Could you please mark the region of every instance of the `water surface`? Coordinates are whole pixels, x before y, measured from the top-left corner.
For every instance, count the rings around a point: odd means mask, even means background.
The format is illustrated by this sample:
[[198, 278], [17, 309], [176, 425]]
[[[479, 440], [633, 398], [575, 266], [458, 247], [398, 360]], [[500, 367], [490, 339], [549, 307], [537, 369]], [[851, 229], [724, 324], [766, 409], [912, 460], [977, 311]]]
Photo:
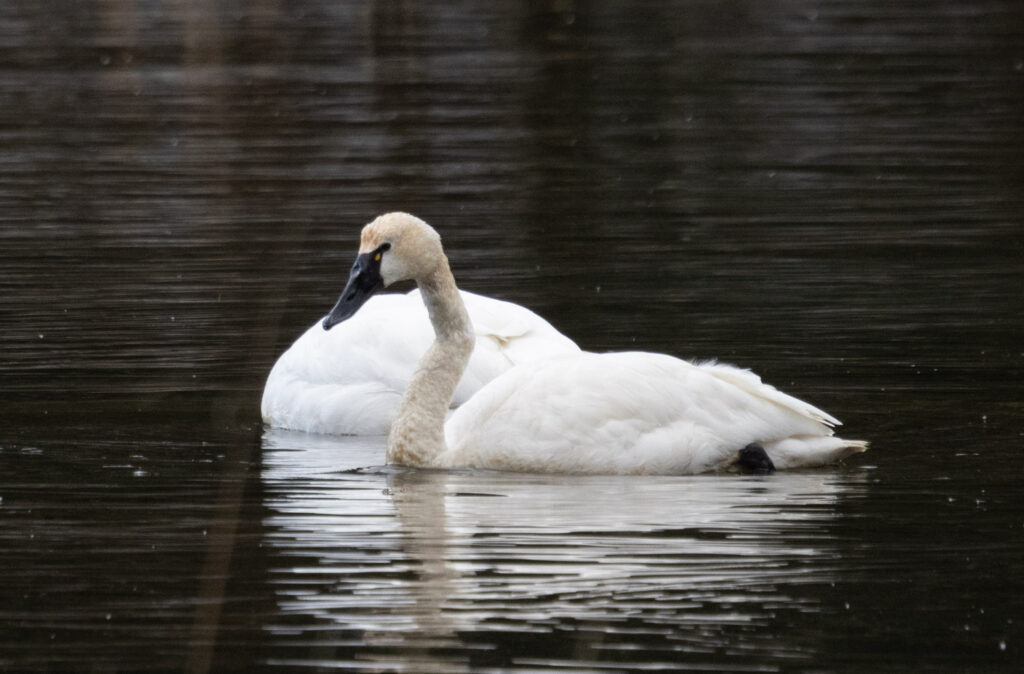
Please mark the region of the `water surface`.
[[[1024, 335], [1024, 15], [1016, 3], [751, 2], [511, 3], [307, 2], [290, 3], [91, 2], [0, 7], [0, 485], [0, 668], [16, 670], [622, 671], [626, 670], [1019, 671], [1022, 661], [1023, 563]], [[588, 478], [383, 468], [383, 440], [320, 438], [265, 430], [257, 414], [262, 383], [277, 354], [331, 306], [348, 272], [361, 224], [393, 208], [416, 212], [441, 230], [461, 286], [532, 307], [589, 350], [643, 349], [735, 363], [842, 418], [846, 436], [872, 440], [872, 450], [841, 467], [763, 477]]]

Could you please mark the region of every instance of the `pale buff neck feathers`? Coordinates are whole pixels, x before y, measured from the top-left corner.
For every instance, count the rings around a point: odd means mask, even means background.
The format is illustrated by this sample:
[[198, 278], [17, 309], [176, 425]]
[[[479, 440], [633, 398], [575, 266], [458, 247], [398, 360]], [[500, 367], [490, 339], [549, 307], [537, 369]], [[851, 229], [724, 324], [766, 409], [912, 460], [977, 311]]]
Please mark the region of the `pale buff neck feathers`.
[[471, 322], [442, 248], [439, 234], [423, 221], [405, 213], [390, 213], [379, 217], [363, 229], [361, 240], [360, 253], [372, 253], [385, 244], [391, 245], [382, 258], [381, 275], [386, 285], [403, 280], [413, 279], [419, 287], [435, 333], [435, 341], [421, 359], [405, 393], [392, 426], [387, 445], [387, 462], [426, 467], [445, 450], [444, 425], [448, 408], [456, 387], [473, 351], [474, 336]]

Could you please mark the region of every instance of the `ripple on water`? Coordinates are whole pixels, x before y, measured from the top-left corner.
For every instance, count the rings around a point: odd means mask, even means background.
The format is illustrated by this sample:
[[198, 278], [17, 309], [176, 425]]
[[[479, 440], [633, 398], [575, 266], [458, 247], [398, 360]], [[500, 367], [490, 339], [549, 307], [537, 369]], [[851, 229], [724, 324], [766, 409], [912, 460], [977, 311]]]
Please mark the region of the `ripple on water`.
[[[324, 470], [340, 456], [379, 463], [384, 439], [326, 439], [273, 434], [265, 437], [263, 481], [268, 491], [267, 544], [275, 550], [274, 588], [280, 613], [321, 630], [326, 626], [359, 632], [365, 641], [360, 648], [386, 647], [396, 653], [433, 648], [448, 642], [500, 650], [513, 640], [534, 639], [539, 652], [549, 652], [559, 634], [571, 633], [586, 652], [573, 655], [574, 664], [608, 657], [608, 651], [650, 650], [708, 652], [727, 647], [736, 634], [770, 625], [780, 612], [812, 614], [822, 609], [820, 602], [801, 588], [834, 581], [833, 546], [829, 531], [840, 497], [859, 488], [859, 477], [833, 472], [780, 474], [768, 479], [733, 476], [648, 477], [577, 477], [391, 469], [371, 472]], [[758, 643], [780, 657], [809, 657], [814, 646], [764, 637]], [[284, 641], [300, 637], [290, 619], [269, 631]], [[533, 661], [554, 665], [558, 658]]]

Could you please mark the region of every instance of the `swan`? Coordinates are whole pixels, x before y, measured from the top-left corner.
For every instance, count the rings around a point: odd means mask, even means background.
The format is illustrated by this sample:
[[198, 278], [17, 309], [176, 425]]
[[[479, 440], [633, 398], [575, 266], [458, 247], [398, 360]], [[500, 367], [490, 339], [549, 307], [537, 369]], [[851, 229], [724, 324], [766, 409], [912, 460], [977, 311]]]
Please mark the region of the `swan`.
[[386, 453], [388, 463], [430, 468], [479, 468], [527, 472], [594, 474], [693, 474], [741, 466], [764, 472], [785, 468], [820, 466], [867, 449], [867, 442], [835, 438], [832, 427], [840, 423], [827, 413], [765, 384], [752, 372], [719, 363], [695, 364], [662, 354], [639, 352], [569, 354], [513, 367], [481, 388], [445, 421], [449, 403], [473, 351], [475, 336], [466, 305], [457, 287], [437, 232], [424, 221], [405, 213], [384, 214], [363, 228], [358, 255], [342, 295], [322, 323], [326, 331], [351, 318], [376, 291], [400, 280], [415, 280], [436, 335], [412, 376], [388, 435]]
[[[405, 294], [386, 294], [374, 296], [355, 317], [327, 332], [319, 320], [294, 342], [278, 359], [268, 375], [261, 402], [262, 419], [269, 427], [324, 434], [385, 435], [418, 360], [435, 338], [419, 289]], [[476, 346], [451, 400], [455, 406], [463, 403], [486, 383], [514, 365], [553, 356], [580, 352], [578, 346], [538, 315], [519, 305], [463, 291], [460, 298], [467, 308], [475, 328]]]

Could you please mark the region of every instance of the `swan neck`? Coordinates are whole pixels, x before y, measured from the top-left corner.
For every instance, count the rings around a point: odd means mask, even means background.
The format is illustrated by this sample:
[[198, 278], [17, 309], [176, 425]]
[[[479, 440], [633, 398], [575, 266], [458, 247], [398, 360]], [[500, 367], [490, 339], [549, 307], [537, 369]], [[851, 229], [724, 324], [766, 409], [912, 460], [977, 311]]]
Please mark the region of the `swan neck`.
[[417, 282], [433, 328], [438, 339], [460, 336], [464, 333], [473, 334], [471, 323], [465, 306], [447, 262], [446, 257], [437, 270], [425, 278]]
[[445, 259], [435, 272], [417, 282], [435, 333], [435, 340], [422, 357], [410, 382], [390, 431], [387, 447], [387, 459], [389, 463], [424, 467], [433, 465], [438, 456], [445, 451], [444, 425], [452, 397], [471, 356], [475, 339], [467, 310]]

